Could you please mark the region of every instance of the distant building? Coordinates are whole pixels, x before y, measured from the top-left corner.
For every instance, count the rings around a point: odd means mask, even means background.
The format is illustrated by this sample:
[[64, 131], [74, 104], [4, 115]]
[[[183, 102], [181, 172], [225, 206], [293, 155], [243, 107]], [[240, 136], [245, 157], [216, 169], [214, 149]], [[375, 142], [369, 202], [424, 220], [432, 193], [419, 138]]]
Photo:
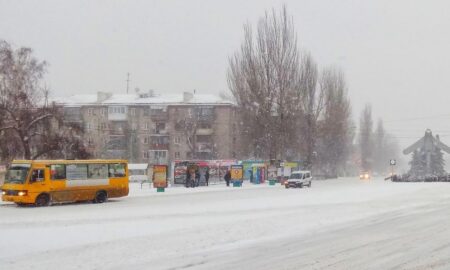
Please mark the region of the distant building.
[[205, 95], [188, 93], [156, 96], [151, 92], [131, 95], [118, 95], [99, 91], [96, 95], [76, 95], [62, 99], [55, 99], [55, 103], [63, 108], [65, 121], [84, 125], [84, 142], [95, 158], [125, 158], [134, 163], [169, 164], [171, 160], [190, 159], [224, 159], [235, 158], [236, 148], [236, 130], [234, 129], [236, 121], [235, 107], [233, 103], [214, 95]]

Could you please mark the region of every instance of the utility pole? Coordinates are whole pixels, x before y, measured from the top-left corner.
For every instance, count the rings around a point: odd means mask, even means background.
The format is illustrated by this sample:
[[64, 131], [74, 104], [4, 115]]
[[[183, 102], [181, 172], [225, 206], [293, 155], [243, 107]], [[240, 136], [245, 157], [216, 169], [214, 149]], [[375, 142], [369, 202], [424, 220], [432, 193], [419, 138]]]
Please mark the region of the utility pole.
[[130, 77], [130, 73], [127, 73], [127, 81], [126, 79], [127, 84], [126, 91], [128, 95], [129, 92], [129, 87]]

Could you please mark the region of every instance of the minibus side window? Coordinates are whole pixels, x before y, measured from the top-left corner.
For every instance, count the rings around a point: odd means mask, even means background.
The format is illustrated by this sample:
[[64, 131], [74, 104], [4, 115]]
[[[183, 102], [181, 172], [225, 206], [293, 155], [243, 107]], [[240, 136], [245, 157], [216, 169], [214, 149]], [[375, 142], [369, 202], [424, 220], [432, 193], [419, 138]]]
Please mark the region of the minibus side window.
[[109, 168], [108, 173], [109, 171], [109, 177], [124, 177], [126, 174], [125, 170], [126, 164], [120, 163], [118, 164], [109, 164]]
[[51, 175], [51, 179], [54, 180], [65, 180], [66, 178], [66, 169], [65, 165], [61, 164], [54, 164], [50, 166]]
[[91, 179], [104, 179], [108, 178], [108, 165], [106, 164], [88, 164], [88, 178]]
[[87, 178], [87, 164], [70, 164], [66, 166], [66, 169], [67, 179], [74, 180], [86, 180]]
[[32, 171], [31, 178], [31, 183], [36, 182], [43, 182], [45, 180], [44, 177], [44, 169], [36, 169]]

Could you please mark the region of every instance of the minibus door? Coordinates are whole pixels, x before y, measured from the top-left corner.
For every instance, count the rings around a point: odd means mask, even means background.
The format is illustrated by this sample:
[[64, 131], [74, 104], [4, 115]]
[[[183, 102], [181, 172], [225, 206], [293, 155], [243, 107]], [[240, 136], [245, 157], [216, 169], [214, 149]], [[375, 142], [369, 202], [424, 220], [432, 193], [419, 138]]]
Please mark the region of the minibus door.
[[43, 166], [41, 167], [32, 167], [32, 171], [31, 172], [29, 181], [30, 187], [30, 192], [39, 194], [43, 192], [48, 192], [48, 187], [47, 185], [49, 176], [48, 171], [48, 169]]

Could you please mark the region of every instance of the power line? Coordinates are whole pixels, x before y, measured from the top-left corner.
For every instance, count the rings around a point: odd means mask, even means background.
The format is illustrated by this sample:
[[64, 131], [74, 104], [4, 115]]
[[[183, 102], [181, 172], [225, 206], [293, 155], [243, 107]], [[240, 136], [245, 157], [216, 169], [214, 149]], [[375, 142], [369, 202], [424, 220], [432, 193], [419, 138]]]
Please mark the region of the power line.
[[408, 121], [425, 120], [440, 118], [442, 118], [438, 120], [446, 119], [450, 119], [450, 114], [443, 114], [439, 115], [427, 116], [421, 117], [407, 118], [399, 119], [383, 120], [383, 123], [398, 122]]

